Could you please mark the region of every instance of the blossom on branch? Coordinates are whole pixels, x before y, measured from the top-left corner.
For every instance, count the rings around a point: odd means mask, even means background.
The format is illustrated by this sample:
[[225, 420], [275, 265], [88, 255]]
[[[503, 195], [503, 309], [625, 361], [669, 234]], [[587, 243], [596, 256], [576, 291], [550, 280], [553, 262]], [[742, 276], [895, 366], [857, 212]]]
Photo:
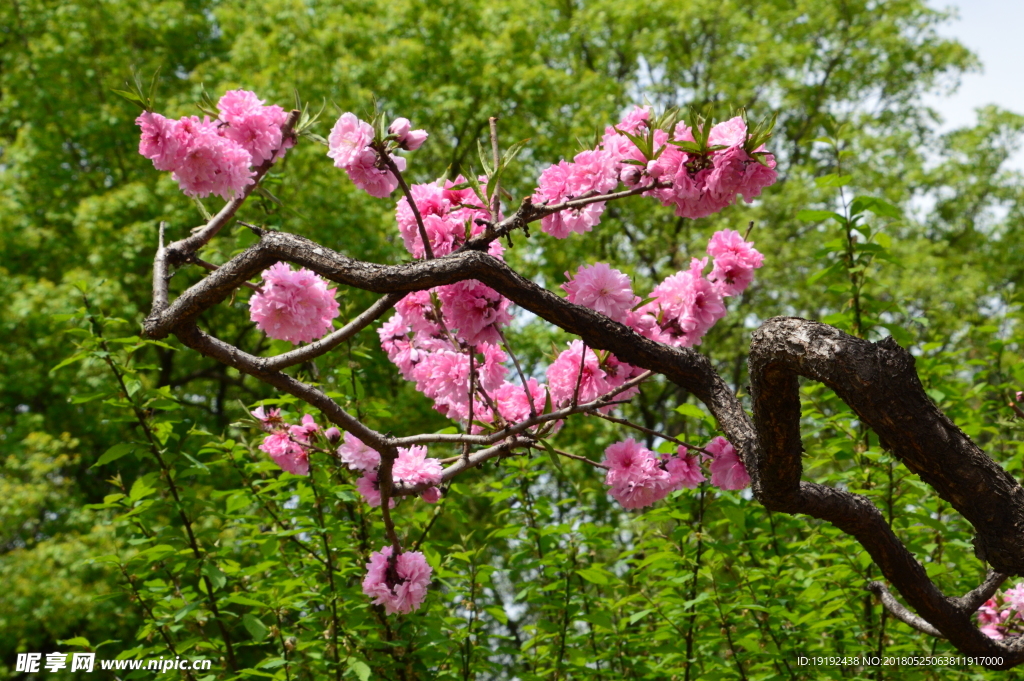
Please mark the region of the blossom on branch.
[[743, 463], [733, 445], [723, 437], [717, 436], [703, 448], [714, 456], [710, 465], [711, 477], [711, 484], [725, 490], [738, 490], [748, 487], [751, 481]]
[[186, 195], [199, 198], [214, 194], [226, 200], [237, 197], [254, 181], [254, 168], [273, 158], [279, 158], [295, 141], [291, 138], [283, 138], [282, 129], [288, 118], [287, 112], [277, 105], [266, 106], [252, 91], [234, 90], [226, 93], [217, 104], [220, 117], [212, 121], [207, 117], [186, 116], [175, 121], [147, 110], [135, 120], [141, 129], [139, 153], [152, 161], [156, 170], [169, 171]]
[[367, 573], [362, 583], [362, 592], [373, 599], [373, 605], [383, 605], [387, 614], [403, 613], [408, 614], [419, 608], [425, 600], [432, 573], [432, 570], [422, 552], [402, 552], [392, 561], [392, 546], [385, 546], [379, 551], [371, 553], [370, 562], [366, 565]]
[[264, 438], [259, 449], [270, 455], [274, 462], [284, 470], [297, 475], [308, 475], [309, 471], [308, 451], [298, 443], [294, 442], [287, 430], [277, 430]]
[[605, 315], [615, 321], [624, 322], [628, 313], [640, 300], [632, 291], [630, 280], [628, 276], [604, 263], [598, 262], [591, 266], [580, 266], [574, 279], [567, 271], [566, 274], [571, 280], [561, 286], [568, 294], [567, 299], [571, 302], [592, 309]]
[[609, 492], [625, 509], [634, 509], [648, 506], [663, 498], [671, 490], [671, 476], [667, 471], [660, 467], [657, 459], [653, 453], [629, 437], [627, 440], [613, 444], [606, 449], [603, 463], [608, 467], [605, 483], [610, 486]]
[[339, 315], [339, 306], [335, 298], [336, 289], [327, 287], [326, 281], [308, 269], [293, 271], [287, 263], [279, 262], [264, 271], [262, 290], [252, 295], [249, 302], [251, 320], [256, 323], [258, 328], [272, 338], [296, 343], [315, 341], [331, 329], [331, 321]]
[[225, 137], [237, 143], [251, 155], [252, 165], [257, 166], [276, 156], [282, 156], [285, 150], [294, 143], [290, 140], [282, 140], [282, 128], [288, 117], [287, 111], [276, 105], [267, 106], [252, 92], [244, 90], [233, 90], [225, 93], [218, 102], [219, 119], [227, 124], [223, 132]]

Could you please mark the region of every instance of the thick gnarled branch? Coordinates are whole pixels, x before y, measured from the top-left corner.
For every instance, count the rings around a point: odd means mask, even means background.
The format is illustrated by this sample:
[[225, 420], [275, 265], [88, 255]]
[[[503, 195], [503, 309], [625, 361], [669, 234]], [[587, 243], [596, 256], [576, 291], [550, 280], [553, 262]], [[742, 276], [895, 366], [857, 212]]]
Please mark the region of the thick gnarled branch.
[[[924, 568], [897, 538], [877, 508], [865, 497], [802, 480], [798, 375], [826, 383], [879, 435], [882, 444], [975, 525], [977, 554], [1004, 574], [1024, 574], [1024, 490], [946, 417], [925, 394], [914, 369], [913, 358], [889, 339], [876, 344], [855, 338], [825, 325], [794, 318], [769, 319], [754, 335], [749, 358], [754, 419], [749, 418], [737, 397], [701, 353], [658, 344], [593, 311], [570, 303], [518, 274], [503, 262], [471, 247], [442, 258], [396, 266], [360, 262], [293, 234], [258, 230], [260, 241], [181, 294], [165, 310], [157, 310], [145, 321], [145, 335], [158, 338], [173, 333], [188, 345], [226, 362], [237, 361], [239, 350], [200, 333], [194, 323], [199, 314], [227, 298], [236, 287], [280, 259], [304, 266], [335, 282], [392, 297], [468, 279], [481, 281], [523, 308], [577, 336], [590, 347], [614, 353], [620, 360], [664, 375], [705, 403], [742, 456], [752, 477], [755, 497], [769, 509], [825, 519], [857, 539], [918, 614], [903, 613], [923, 631], [940, 633], [966, 654], [1001, 657], [1005, 668], [1024, 662], [1024, 645], [1017, 641], [996, 642], [980, 632], [970, 619], [976, 599], [999, 588], [994, 577], [962, 599], [946, 598], [929, 579]], [[258, 369], [249, 373], [309, 402], [374, 448], [394, 447], [397, 440], [351, 428], [353, 418], [319, 391], [272, 369], [287, 365], [287, 361], [247, 357]], [[509, 439], [459, 461], [444, 471], [447, 476], [529, 442]], [[396, 485], [395, 495], [415, 493]]]

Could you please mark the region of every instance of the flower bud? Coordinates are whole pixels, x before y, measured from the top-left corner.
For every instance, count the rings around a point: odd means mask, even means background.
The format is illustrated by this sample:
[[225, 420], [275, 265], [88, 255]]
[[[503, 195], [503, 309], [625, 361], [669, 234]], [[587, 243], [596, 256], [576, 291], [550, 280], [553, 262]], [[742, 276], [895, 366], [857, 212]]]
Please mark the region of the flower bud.
[[431, 486], [421, 493], [421, 499], [426, 502], [432, 504], [436, 503], [440, 500], [441, 494], [439, 488], [435, 486]]
[[390, 133], [396, 136], [400, 142], [404, 140], [409, 133], [411, 126], [410, 121], [403, 117], [395, 119], [388, 129]]
[[402, 143], [403, 148], [411, 151], [416, 150], [425, 142], [429, 135], [425, 130], [419, 129], [421, 130], [412, 130], [406, 135]]
[[337, 444], [341, 440], [342, 434], [338, 428], [334, 427], [331, 427], [326, 430], [324, 434], [327, 440], [332, 444]]

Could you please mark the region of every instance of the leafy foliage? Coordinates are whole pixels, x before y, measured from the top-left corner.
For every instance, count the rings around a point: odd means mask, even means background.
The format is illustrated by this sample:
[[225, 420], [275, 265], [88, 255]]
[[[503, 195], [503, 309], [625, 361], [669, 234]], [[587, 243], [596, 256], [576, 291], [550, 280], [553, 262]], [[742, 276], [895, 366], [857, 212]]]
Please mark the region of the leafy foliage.
[[[469, 170], [491, 115], [499, 115], [502, 140], [530, 139], [500, 181], [516, 199], [531, 192], [539, 165], [570, 154], [639, 94], [659, 106], [749, 110], [752, 121], [779, 110], [773, 140], [785, 179], [760, 200], [699, 221], [680, 220], [640, 200], [610, 206], [599, 232], [552, 247], [539, 235], [509, 251], [515, 265], [553, 288], [579, 263], [604, 259], [649, 285], [683, 266], [713, 230], [756, 222], [753, 237], [768, 258], [732, 327], [714, 329], [702, 347], [734, 385], [743, 386], [749, 329], [776, 313], [812, 316], [873, 340], [891, 334], [915, 353], [921, 378], [940, 407], [1015, 477], [1024, 475], [1020, 424], [1005, 404], [1024, 383], [1020, 300], [1024, 183], [1004, 162], [1019, 142], [1024, 117], [992, 109], [980, 111], [978, 126], [937, 137], [919, 95], [975, 66], [972, 55], [934, 32], [943, 17], [920, 2], [653, 2], [641, 7], [607, 2], [316, 3], [177, 0], [89, 3], [18, 0], [0, 7], [0, 149], [0, 391], [0, 670], [22, 651], [98, 649], [99, 656], [180, 654], [212, 657], [217, 678], [242, 674], [276, 678], [541, 679], [881, 678], [888, 670], [797, 666], [796, 655], [943, 654], [949, 647], [888, 619], [862, 586], [879, 573], [856, 542], [829, 526], [769, 513], [737, 492], [681, 491], [644, 515], [622, 513], [607, 497], [596, 471], [569, 460], [556, 469], [544, 454], [505, 460], [457, 483], [437, 508], [406, 500], [400, 508], [410, 545], [420, 540], [438, 579], [423, 611], [390, 619], [368, 605], [359, 588], [368, 551], [382, 544], [383, 527], [324, 453], [314, 454], [310, 479], [281, 474], [258, 452], [238, 402], [271, 404], [262, 387], [188, 351], [137, 339], [134, 332], [146, 305], [156, 222], [166, 220], [179, 237], [197, 222], [196, 209], [134, 153], [136, 106], [113, 95], [135, 69], [158, 77], [156, 96], [170, 113], [190, 115], [201, 94], [241, 84], [284, 106], [297, 89], [310, 104], [362, 111], [373, 104], [410, 116], [433, 136], [417, 157], [423, 180]], [[805, 477], [870, 496], [947, 594], [976, 587], [985, 568], [972, 554], [970, 526], [883, 451], [846, 406], [820, 385], [804, 386]], [[328, 170], [320, 147], [302, 141], [266, 185], [281, 202], [250, 200], [240, 219], [300, 233], [361, 259], [398, 262], [391, 205], [362, 196]], [[395, 375], [371, 333], [363, 333], [315, 366], [300, 366], [377, 429], [441, 430], [449, 425]], [[643, 425], [701, 441], [718, 432], [704, 411], [672, 385], [652, 383], [636, 400], [629, 416]], [[256, 354], [280, 349], [254, 332], [238, 299], [206, 316], [215, 333]], [[588, 419], [567, 425], [553, 444], [591, 458], [617, 437], [608, 423]], [[561, 334], [539, 325], [522, 325], [509, 337], [530, 371], [539, 371]], [[899, 678], [982, 678], [983, 671], [965, 668], [900, 669]], [[253, 242], [241, 229], [203, 251], [216, 264]], [[345, 319], [370, 301], [355, 291], [342, 301]], [[178, 291], [201, 274], [183, 269], [172, 284]]]

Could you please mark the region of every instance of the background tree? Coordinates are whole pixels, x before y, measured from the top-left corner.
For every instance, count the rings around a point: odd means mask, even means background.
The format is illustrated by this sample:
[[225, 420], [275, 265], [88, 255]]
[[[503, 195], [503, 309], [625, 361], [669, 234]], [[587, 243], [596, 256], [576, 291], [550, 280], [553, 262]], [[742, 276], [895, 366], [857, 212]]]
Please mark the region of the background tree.
[[[1012, 473], [1021, 466], [1012, 422], [998, 414], [1015, 384], [1020, 180], [1000, 167], [1019, 137], [1020, 117], [992, 110], [971, 130], [936, 138], [918, 96], [973, 65], [968, 53], [931, 32], [941, 16], [916, 3], [787, 6], [699, 4], [625, 9], [600, 3], [559, 7], [533, 4], [337, 6], [154, 3], [150, 8], [17, 2], [5, 9], [0, 132], [3, 142], [3, 296], [4, 496], [4, 583], [13, 585], [0, 598], [5, 663], [19, 650], [41, 650], [73, 636], [131, 641], [144, 612], [124, 608], [122, 595], [95, 604], [91, 596], [124, 586], [116, 571], [81, 562], [123, 544], [99, 514], [81, 509], [112, 491], [104, 480], [119, 470], [128, 489], [153, 463], [126, 457], [107, 467], [89, 468], [111, 445], [137, 436], [117, 405], [67, 401], [110, 389], [109, 367], [93, 360], [48, 374], [70, 351], [51, 313], [71, 312], [81, 304], [71, 284], [86, 280], [93, 309], [134, 322], [148, 306], [146, 280], [159, 219], [183, 235], [196, 221], [195, 208], [136, 155], [131, 106], [110, 96], [131, 62], [149, 74], [162, 65], [159, 98], [171, 114], [193, 113], [201, 83], [213, 93], [241, 83], [284, 105], [295, 86], [309, 102], [326, 98], [358, 112], [374, 93], [391, 111], [417, 111], [417, 124], [439, 133], [417, 161], [421, 181], [470, 166], [489, 115], [498, 113], [509, 139], [531, 138], [516, 196], [531, 190], [535, 176], [524, 170], [573, 151], [572, 138], [591, 139], [594, 123], [615, 121], [626, 102], [645, 95], [657, 104], [719, 102], [722, 114], [741, 104], [755, 117], [774, 107], [782, 111], [777, 142], [784, 180], [753, 207], [702, 221], [679, 221], [639, 200], [608, 215], [599, 234], [559, 249], [518, 248], [512, 264], [553, 288], [586, 250], [651, 284], [679, 267], [713, 229], [756, 221], [757, 246], [772, 257], [745, 301], [750, 322], [716, 330], [703, 346], [735, 386], [745, 385], [746, 335], [758, 319], [786, 312], [849, 326], [849, 272], [835, 269], [807, 284], [806, 279], [842, 259], [834, 223], [796, 220], [801, 208], [835, 208], [836, 188], [810, 182], [835, 170], [835, 149], [817, 139], [829, 114], [849, 123], [841, 143], [848, 190], [904, 206], [903, 217], [878, 225], [902, 265], [871, 266], [863, 282], [875, 339], [886, 329], [919, 351], [918, 369], [937, 402]], [[422, 627], [442, 657], [459, 641], [458, 674], [572, 674], [573, 651], [589, 646], [638, 676], [697, 675], [699, 671], [651, 642], [685, 638], [708, 674], [723, 663], [723, 674], [802, 673], [785, 665], [795, 651], [919, 651], [935, 643], [885, 619], [861, 589], [876, 576], [858, 547], [831, 530], [775, 516], [738, 499], [685, 498], [673, 516], [624, 519], [606, 505], [598, 480], [569, 466], [565, 475], [546, 480], [533, 468], [518, 476], [482, 479], [433, 524], [432, 539], [478, 551], [490, 530], [507, 525], [535, 535], [536, 553], [523, 555], [496, 536], [489, 551], [452, 570], [473, 605]], [[874, 495], [914, 550], [933, 557], [933, 575], [949, 593], [972, 587], [984, 570], [970, 555], [965, 524], [890, 461], [832, 393], [812, 384], [804, 392], [811, 474]], [[398, 262], [389, 207], [318, 171], [319, 153], [299, 146], [272, 190], [291, 211], [252, 202], [245, 217], [308, 236], [363, 260]], [[258, 385], [195, 355], [148, 346], [138, 356], [147, 390], [166, 386], [193, 423], [218, 434], [242, 413], [230, 405], [267, 396]], [[351, 386], [368, 407], [400, 415], [410, 428], [437, 429], [447, 425], [391, 373], [370, 335], [350, 347], [362, 366], [318, 367]], [[553, 529], [572, 520], [570, 486], [590, 488], [597, 510], [585, 544], [610, 571], [567, 572], [575, 549]], [[636, 417], [651, 425], [710, 436], [712, 427], [690, 410], [672, 411], [688, 397], [667, 384], [642, 396]], [[618, 619], [618, 600], [646, 598], [621, 568], [656, 555], [666, 535], [688, 548], [679, 560], [658, 557], [643, 568], [667, 615]], [[235, 316], [212, 317], [214, 331], [254, 352], [264, 342]], [[545, 360], [551, 333], [524, 328], [513, 340], [534, 367]], [[587, 421], [563, 437], [602, 450], [612, 433]], [[252, 240], [240, 231], [205, 257], [217, 263]], [[225, 468], [208, 481], [210, 489], [234, 489], [242, 479]], [[672, 610], [664, 586], [687, 574]], [[499, 526], [491, 508], [513, 502]], [[601, 623], [573, 624], [589, 608]], [[479, 528], [472, 543], [457, 536], [465, 527]], [[696, 516], [714, 542], [692, 532]], [[560, 587], [568, 598], [559, 603], [545, 596]], [[726, 530], [742, 516], [742, 537]], [[45, 584], [27, 577], [42, 572], [53, 575]], [[747, 549], [769, 535], [764, 552]], [[615, 630], [614, 647], [597, 637]]]

